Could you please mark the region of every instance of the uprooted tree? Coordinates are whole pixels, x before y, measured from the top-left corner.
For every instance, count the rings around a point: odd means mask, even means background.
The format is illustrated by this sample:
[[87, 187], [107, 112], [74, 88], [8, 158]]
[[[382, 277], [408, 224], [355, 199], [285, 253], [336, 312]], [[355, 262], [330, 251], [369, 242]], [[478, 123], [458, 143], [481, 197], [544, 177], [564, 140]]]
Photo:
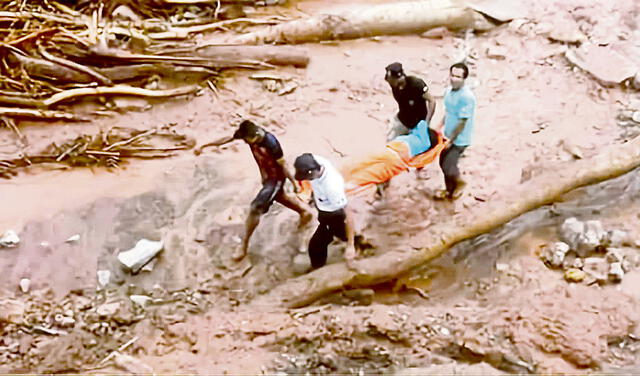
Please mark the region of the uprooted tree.
[[332, 264], [302, 276], [290, 280], [276, 287], [266, 294], [256, 298], [253, 303], [257, 305], [268, 306], [300, 307], [311, 303], [326, 294], [347, 288], [367, 287], [399, 278], [442, 254], [461, 241], [472, 238], [490, 231], [531, 210], [558, 200], [564, 194], [580, 187], [593, 184], [619, 176], [640, 166], [640, 136], [621, 145], [615, 145], [603, 150], [594, 158], [565, 163], [548, 170], [543, 174], [530, 180], [525, 184], [515, 187], [504, 193], [503, 198], [470, 208], [465, 215], [435, 224], [428, 229], [430, 237], [420, 250], [390, 250], [381, 255], [361, 260], [356, 263], [357, 270], [349, 269], [345, 263]]

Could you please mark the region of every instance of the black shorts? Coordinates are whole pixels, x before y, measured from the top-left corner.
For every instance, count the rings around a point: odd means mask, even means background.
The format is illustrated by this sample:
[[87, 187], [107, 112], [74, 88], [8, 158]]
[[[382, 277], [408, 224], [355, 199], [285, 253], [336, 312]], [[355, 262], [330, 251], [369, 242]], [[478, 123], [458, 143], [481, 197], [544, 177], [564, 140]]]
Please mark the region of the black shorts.
[[266, 180], [255, 198], [251, 203], [251, 209], [259, 212], [263, 214], [267, 212], [274, 201], [282, 194], [284, 185], [284, 180]]

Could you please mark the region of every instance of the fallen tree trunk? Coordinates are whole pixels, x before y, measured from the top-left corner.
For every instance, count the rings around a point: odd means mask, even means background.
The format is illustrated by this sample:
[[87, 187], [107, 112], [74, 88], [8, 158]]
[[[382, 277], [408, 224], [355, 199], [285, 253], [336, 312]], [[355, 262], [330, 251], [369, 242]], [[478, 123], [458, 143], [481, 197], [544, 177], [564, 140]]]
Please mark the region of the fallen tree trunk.
[[533, 179], [504, 193], [503, 198], [471, 208], [462, 216], [431, 226], [428, 230], [431, 236], [421, 250], [393, 250], [377, 256], [355, 262], [357, 271], [351, 270], [343, 263], [333, 264], [296, 278], [292, 279], [273, 289], [268, 293], [255, 299], [253, 304], [260, 305], [299, 307], [310, 303], [324, 295], [345, 288], [356, 288], [368, 286], [392, 280], [437, 257], [459, 242], [478, 236], [498, 227], [531, 210], [558, 200], [563, 194], [580, 187], [596, 183], [619, 176], [640, 166], [640, 136], [625, 144], [609, 147], [594, 158], [567, 163]]
[[292, 47], [260, 46], [248, 46], [216, 45], [207, 44], [190, 49], [183, 50], [175, 55], [155, 55], [133, 54], [118, 50], [110, 49], [94, 49], [94, 55], [102, 57], [106, 57], [122, 61], [140, 63], [167, 63], [188, 65], [212, 68], [230, 68], [243, 67], [254, 68], [269, 67], [275, 65], [293, 65], [297, 67], [307, 67], [309, 60], [308, 52]]
[[179, 74], [185, 74], [209, 76], [217, 74], [217, 72], [208, 68], [199, 67], [175, 66], [168, 64], [137, 64], [133, 65], [125, 65], [107, 68], [94, 69], [113, 81], [117, 82], [130, 80], [143, 77], [148, 77], [156, 74], [167, 77], [174, 77]]
[[63, 101], [73, 98], [92, 95], [125, 95], [149, 97], [166, 97], [184, 95], [195, 92], [199, 89], [198, 85], [187, 86], [164, 90], [152, 90], [133, 87], [126, 85], [117, 85], [110, 87], [82, 88], [66, 90], [62, 92], [55, 94], [43, 101], [43, 105], [48, 107]]
[[290, 46], [244, 46], [222, 45], [202, 45], [195, 48], [195, 55], [215, 59], [220, 59], [223, 61], [231, 61], [247, 59], [251, 60], [260, 61], [268, 64], [284, 66], [289, 65], [303, 68], [307, 66], [310, 60], [308, 52], [299, 48]]
[[390, 35], [416, 33], [420, 33], [436, 27], [445, 26], [451, 29], [476, 28], [478, 19], [482, 19], [481, 15], [457, 0], [429, 0], [366, 6], [330, 14], [322, 14], [304, 19], [296, 20], [233, 37], [226, 42], [240, 44], [286, 43], [292, 44], [337, 39], [350, 39], [383, 35]]

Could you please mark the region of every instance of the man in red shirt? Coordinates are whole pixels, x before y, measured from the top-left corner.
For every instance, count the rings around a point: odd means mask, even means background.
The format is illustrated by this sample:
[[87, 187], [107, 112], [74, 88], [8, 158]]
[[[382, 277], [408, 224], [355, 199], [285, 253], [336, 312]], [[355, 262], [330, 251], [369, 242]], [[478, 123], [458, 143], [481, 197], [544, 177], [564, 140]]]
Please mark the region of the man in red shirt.
[[300, 227], [306, 225], [313, 217], [311, 209], [294, 195], [288, 194], [284, 189], [285, 180], [289, 180], [293, 184], [294, 192], [298, 192], [298, 185], [285, 162], [280, 144], [274, 135], [249, 120], [244, 120], [234, 134], [201, 146], [194, 151], [196, 155], [200, 154], [204, 148], [212, 146], [220, 146], [233, 141], [241, 139], [248, 144], [260, 171], [262, 182], [262, 188], [251, 203], [251, 209], [245, 224], [245, 235], [243, 239], [242, 246], [233, 256], [234, 260], [240, 261], [246, 256], [250, 238], [260, 221], [261, 216], [267, 212], [274, 201], [278, 202], [300, 214]]

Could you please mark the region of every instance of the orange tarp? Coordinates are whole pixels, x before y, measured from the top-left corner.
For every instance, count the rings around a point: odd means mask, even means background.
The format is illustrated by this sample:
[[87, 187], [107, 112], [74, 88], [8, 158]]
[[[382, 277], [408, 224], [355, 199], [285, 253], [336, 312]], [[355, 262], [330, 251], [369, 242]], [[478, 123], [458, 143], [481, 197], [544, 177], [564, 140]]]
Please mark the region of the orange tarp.
[[[445, 146], [445, 140], [439, 132], [437, 144], [425, 152], [416, 156], [411, 159], [408, 145], [404, 142], [400, 141], [392, 141], [387, 144], [385, 150], [366, 156], [361, 160], [345, 164], [340, 170], [345, 180], [345, 187], [347, 195], [352, 196], [358, 195], [375, 188], [377, 184], [383, 183], [389, 180], [410, 168], [421, 168], [429, 164], [435, 160], [443, 150]], [[304, 193], [310, 194], [310, 182], [304, 181], [302, 185]]]

